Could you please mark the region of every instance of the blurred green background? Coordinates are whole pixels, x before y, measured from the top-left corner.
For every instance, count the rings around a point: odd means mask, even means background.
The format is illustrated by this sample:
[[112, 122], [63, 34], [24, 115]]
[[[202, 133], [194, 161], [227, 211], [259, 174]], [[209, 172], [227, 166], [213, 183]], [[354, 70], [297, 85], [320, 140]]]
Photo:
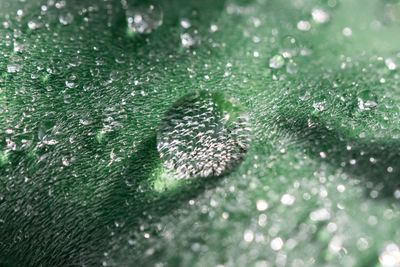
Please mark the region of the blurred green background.
[[[400, 204], [400, 85], [400, 0], [292, 0], [161, 1], [63, 0], [1, 0], [0, 5], [0, 261], [2, 266], [351, 266], [400, 266]], [[169, 181], [156, 148], [157, 129], [165, 111], [181, 96], [200, 89], [219, 91], [237, 100], [249, 115], [253, 130], [250, 148], [241, 165], [231, 173], [221, 177]]]

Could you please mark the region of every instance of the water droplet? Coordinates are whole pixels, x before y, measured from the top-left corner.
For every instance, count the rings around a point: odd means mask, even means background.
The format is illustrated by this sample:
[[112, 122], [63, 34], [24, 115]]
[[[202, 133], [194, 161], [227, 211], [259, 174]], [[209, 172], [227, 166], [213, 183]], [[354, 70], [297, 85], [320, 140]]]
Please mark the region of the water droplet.
[[358, 102], [359, 109], [362, 110], [371, 110], [375, 108], [378, 104], [378, 99], [377, 97], [372, 91], [368, 90], [364, 90], [359, 93], [357, 98]]
[[[55, 3], [55, 7], [58, 9], [64, 8], [66, 5], [66, 1], [58, 1]], [[49, 2], [54, 2], [51, 0], [49, 1], [48, 1], [49, 6], [52, 6]]]
[[19, 65], [9, 64], [11, 65], [7, 65], [7, 72], [12, 73], [19, 72], [22, 68], [23, 67]]
[[297, 64], [292, 60], [290, 60], [287, 65], [286, 67], [286, 71], [290, 74], [296, 74], [298, 70]]
[[63, 157], [62, 160], [62, 164], [65, 166], [69, 166], [70, 164], [67, 158], [65, 157]]
[[386, 5], [385, 8], [385, 19], [389, 22], [399, 23], [400, 21], [400, 3], [395, 1], [395, 2]]
[[391, 243], [387, 245], [384, 251], [380, 254], [379, 259], [380, 263], [385, 267], [392, 267], [399, 266], [400, 262], [400, 251], [399, 247], [395, 244], [393, 243]]
[[258, 200], [256, 204], [257, 210], [262, 211], [263, 211], [267, 210], [269, 206], [267, 202], [265, 200], [261, 199], [262, 200]]
[[325, 100], [321, 100], [323, 101], [314, 102], [312, 105], [315, 110], [315, 111], [320, 112], [325, 110], [325, 106], [326, 102]]
[[338, 185], [337, 186], [337, 191], [342, 193], [342, 191], [343, 193], [346, 189], [345, 185], [341, 184], [340, 184]]
[[243, 235], [243, 239], [247, 242], [249, 243], [253, 241], [254, 237], [254, 235], [253, 231], [249, 230], [246, 230]]
[[352, 35], [352, 29], [348, 27], [345, 27], [342, 32], [344, 36], [349, 37]]
[[357, 248], [361, 251], [365, 250], [369, 248], [369, 243], [367, 239], [366, 238], [362, 238], [361, 236], [357, 242]]
[[385, 61], [385, 63], [388, 69], [390, 70], [394, 70], [396, 69], [396, 65], [393, 59], [391, 58], [387, 58]]
[[198, 177], [205, 177], [213, 175], [218, 176], [232, 169], [241, 161], [249, 146], [250, 140], [250, 133], [249, 120], [240, 107], [233, 103], [231, 99], [227, 99], [222, 93], [203, 91], [198, 91], [187, 95], [176, 101], [166, 113], [164, 118], [161, 122], [157, 138], [157, 148], [167, 168], [175, 170], [179, 178]]
[[295, 201], [295, 197], [289, 194], [284, 194], [283, 196], [282, 194], [281, 200], [280, 200], [283, 205], [285, 205], [289, 206], [293, 205]]
[[398, 128], [396, 128], [392, 130], [391, 135], [392, 133], [392, 138], [397, 139], [399, 139], [400, 137], [400, 129]]
[[276, 55], [272, 57], [269, 62], [269, 67], [276, 69], [281, 68], [284, 64], [285, 63], [284, 58], [280, 55]]
[[309, 31], [311, 29], [311, 25], [308, 21], [304, 21], [302, 20], [297, 23], [297, 28], [302, 31]]
[[279, 237], [272, 239], [270, 243], [271, 248], [276, 251], [280, 250], [280, 248], [281, 250], [284, 244], [283, 240]]
[[60, 14], [59, 21], [60, 23], [64, 25], [66, 25], [70, 24], [73, 20], [74, 18], [72, 14], [68, 12], [68, 13], [61, 15]]
[[296, 40], [294, 37], [289, 35], [290, 36], [285, 36], [281, 41], [281, 43], [280, 48], [281, 46], [280, 55], [281, 53], [284, 58], [290, 58], [294, 56], [298, 53], [298, 48]]
[[127, 8], [126, 13], [128, 28], [129, 33], [130, 32], [142, 34], [150, 34], [154, 30], [161, 26], [163, 22], [163, 12], [160, 6], [153, 4], [146, 4], [148, 5], [137, 6], [133, 8]]
[[218, 30], [218, 26], [214, 24], [213, 23], [210, 27], [211, 32], [216, 32]]
[[43, 140], [42, 142], [47, 145], [54, 145], [58, 143], [58, 141], [53, 139], [49, 140]]
[[66, 81], [65, 83], [68, 88], [75, 88], [77, 86], [76, 83], [70, 81]]
[[33, 21], [28, 22], [28, 28], [32, 30], [38, 29], [38, 27], [39, 29], [42, 25], [43, 24], [37, 21], [31, 20]]
[[331, 215], [327, 209], [323, 208], [314, 211], [310, 213], [310, 219], [314, 221], [325, 221], [330, 219], [331, 217]]
[[324, 11], [324, 10], [318, 8], [314, 8], [312, 11], [312, 15], [313, 19], [316, 23], [320, 23], [320, 24], [328, 22], [330, 18], [329, 14]]
[[181, 18], [180, 24], [182, 27], [186, 29], [191, 27], [191, 24], [189, 20], [185, 18], [183, 18], [182, 20]]
[[196, 41], [190, 34], [186, 33], [180, 35], [182, 45], [184, 48], [188, 48], [192, 46], [196, 45], [197, 42]]

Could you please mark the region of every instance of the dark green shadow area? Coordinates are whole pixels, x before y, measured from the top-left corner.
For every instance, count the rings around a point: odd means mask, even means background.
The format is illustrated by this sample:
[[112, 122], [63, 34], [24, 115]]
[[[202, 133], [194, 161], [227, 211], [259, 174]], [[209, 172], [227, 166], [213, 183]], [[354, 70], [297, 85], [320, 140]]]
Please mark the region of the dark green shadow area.
[[[346, 173], [352, 178], [358, 178], [361, 182], [361, 186], [367, 189], [367, 192], [376, 198], [392, 198], [395, 190], [400, 188], [400, 171], [398, 167], [400, 160], [400, 143], [392, 140], [377, 142], [359, 139], [350, 138], [335, 127], [331, 127], [322, 121], [319, 117], [311, 115], [309, 117], [296, 115], [281, 110], [279, 118], [277, 122], [283, 131], [287, 131], [293, 137], [298, 145], [303, 148], [308, 155], [315, 160], [330, 164], [334, 169], [341, 170]], [[376, 193], [371, 192], [376, 189]]]

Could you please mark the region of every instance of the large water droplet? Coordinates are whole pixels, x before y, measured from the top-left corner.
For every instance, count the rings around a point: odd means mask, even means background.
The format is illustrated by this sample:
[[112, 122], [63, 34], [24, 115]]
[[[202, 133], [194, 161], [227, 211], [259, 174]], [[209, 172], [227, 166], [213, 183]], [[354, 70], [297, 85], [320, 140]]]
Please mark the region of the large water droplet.
[[161, 157], [168, 168], [175, 170], [179, 178], [197, 177], [218, 176], [232, 169], [239, 164], [249, 147], [250, 139], [250, 126], [248, 116], [231, 99], [227, 99], [222, 93], [203, 91], [198, 91], [187, 95], [176, 101], [166, 113], [161, 123], [157, 137], [157, 147]]

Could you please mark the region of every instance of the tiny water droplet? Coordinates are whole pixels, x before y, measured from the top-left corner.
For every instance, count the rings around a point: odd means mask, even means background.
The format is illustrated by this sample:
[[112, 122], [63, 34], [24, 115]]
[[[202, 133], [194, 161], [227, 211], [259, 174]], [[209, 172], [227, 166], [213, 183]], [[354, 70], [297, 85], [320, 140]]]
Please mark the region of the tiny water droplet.
[[308, 21], [304, 21], [302, 20], [297, 23], [297, 28], [302, 31], [309, 31], [311, 29], [311, 25]]
[[33, 20], [29, 22], [28, 23], [28, 28], [32, 30], [34, 30], [40, 28], [42, 25], [43, 24], [38, 21]]
[[176, 101], [166, 113], [161, 123], [157, 137], [157, 148], [167, 168], [175, 170], [179, 178], [218, 176], [223, 174], [238, 165], [247, 151], [249, 146], [251, 133], [249, 120], [247, 115], [243, 113], [241, 108], [221, 93], [204, 91], [198, 91], [187, 95]]
[[218, 26], [214, 24], [213, 23], [210, 27], [211, 32], [216, 32], [218, 30]]
[[66, 81], [65, 83], [68, 88], [75, 88], [77, 86], [76, 83], [70, 81]]
[[394, 70], [396, 69], [396, 65], [393, 59], [391, 58], [387, 58], [385, 61], [385, 63], [388, 69], [390, 70]]
[[298, 46], [295, 38], [294, 37], [289, 35], [290, 36], [285, 36], [281, 41], [280, 48], [281, 46], [280, 53], [285, 58], [290, 58], [294, 56], [298, 53]]
[[345, 27], [342, 32], [344, 36], [349, 37], [352, 35], [352, 29], [348, 27]]
[[281, 68], [284, 64], [285, 62], [283, 57], [282, 56], [277, 54], [278, 55], [273, 56], [270, 60], [269, 63], [269, 67], [276, 69]]
[[394, 129], [393, 129], [391, 133], [393, 138], [395, 139], [399, 139], [400, 137], [400, 129], [396, 128]]
[[329, 14], [323, 10], [319, 8], [315, 8], [312, 10], [312, 14], [313, 20], [317, 23], [318, 23], [322, 24], [328, 22], [330, 18]]
[[364, 90], [359, 93], [357, 97], [359, 109], [362, 110], [371, 110], [375, 108], [378, 104], [378, 98], [372, 91], [368, 90]]
[[322, 102], [314, 102], [312, 106], [313, 106], [313, 108], [317, 111], [323, 111], [325, 110], [325, 106], [324, 106], [326, 102], [324, 101], [320, 101]]
[[197, 44], [196, 38], [195, 40], [189, 33], [184, 33], [180, 35], [182, 45], [184, 48], [188, 48], [193, 46]]
[[22, 68], [23, 67], [19, 65], [9, 64], [11, 65], [7, 65], [7, 71], [8, 73], [12, 73], [19, 72]]
[[298, 70], [298, 66], [297, 65], [293, 60], [290, 60], [287, 65], [286, 67], [286, 71], [290, 74], [296, 74]]
[[72, 14], [70, 13], [65, 13], [67, 14], [60, 15], [59, 20], [60, 23], [64, 25], [66, 25], [70, 24], [73, 20], [74, 18]]
[[186, 29], [191, 27], [191, 23], [190, 23], [189, 19], [183, 18], [182, 20], [181, 18], [180, 24], [182, 27]]

